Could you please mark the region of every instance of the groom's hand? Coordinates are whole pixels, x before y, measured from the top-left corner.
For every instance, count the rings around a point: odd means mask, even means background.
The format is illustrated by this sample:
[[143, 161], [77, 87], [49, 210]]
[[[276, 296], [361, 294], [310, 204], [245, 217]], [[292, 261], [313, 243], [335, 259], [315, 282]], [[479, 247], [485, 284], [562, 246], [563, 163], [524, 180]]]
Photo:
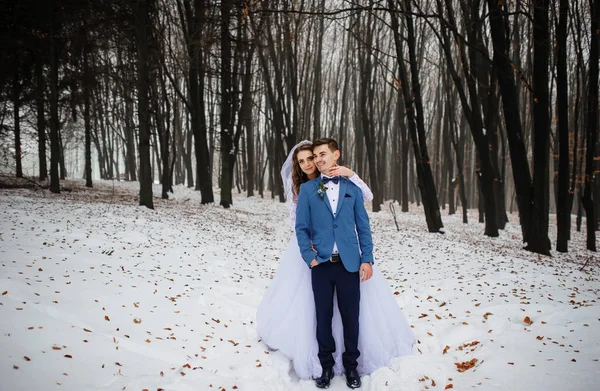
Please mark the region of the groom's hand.
[[312, 267], [319, 265], [319, 263], [316, 258], [312, 260], [310, 264], [310, 268], [314, 268]]
[[359, 270], [359, 274], [361, 277], [361, 281], [364, 282], [368, 280], [372, 277], [373, 273], [373, 271], [371, 263], [366, 262], [368, 263], [361, 263], [360, 269]]

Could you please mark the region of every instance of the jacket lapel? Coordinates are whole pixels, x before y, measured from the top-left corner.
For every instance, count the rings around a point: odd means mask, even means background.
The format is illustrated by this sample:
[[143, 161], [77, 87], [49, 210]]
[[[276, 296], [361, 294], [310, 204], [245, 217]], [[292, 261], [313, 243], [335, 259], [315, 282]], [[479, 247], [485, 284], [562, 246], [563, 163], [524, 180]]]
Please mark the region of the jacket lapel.
[[339, 188], [339, 193], [337, 205], [336, 212], [335, 216], [337, 217], [338, 216], [341, 209], [342, 204], [344, 201], [346, 193], [347, 183], [345, 179], [345, 178], [340, 177]]
[[[333, 213], [331, 205], [329, 201], [329, 199], [326, 193], [326, 188], [325, 188], [322, 200], [326, 205], [331, 214], [333, 215]], [[319, 179], [315, 182], [316, 184], [317, 195], [320, 199], [321, 195], [318, 194], [319, 189], [321, 188], [322, 180], [319, 176]]]

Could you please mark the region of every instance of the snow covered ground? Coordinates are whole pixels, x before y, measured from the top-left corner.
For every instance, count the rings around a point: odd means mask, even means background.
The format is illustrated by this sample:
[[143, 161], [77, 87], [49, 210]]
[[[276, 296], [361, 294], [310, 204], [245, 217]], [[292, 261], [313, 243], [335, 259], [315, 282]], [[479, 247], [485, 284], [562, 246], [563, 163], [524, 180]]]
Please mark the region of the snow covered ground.
[[[55, 196], [46, 191], [18, 189], [0, 191], [0, 390], [315, 390], [313, 381], [298, 381], [283, 355], [268, 350], [255, 333], [255, 313], [291, 234], [285, 205], [271, 200], [236, 195], [230, 211], [215, 205], [199, 206], [200, 194], [180, 186], [168, 202], [156, 198], [154, 211], [137, 206], [137, 183], [97, 182], [92, 190], [83, 189], [81, 181], [66, 183], [74, 189]], [[543, 258], [520, 249], [520, 233], [516, 213], [500, 238], [486, 238], [473, 210], [469, 225], [462, 225], [461, 215], [443, 216], [447, 234], [428, 234], [421, 209], [413, 205], [410, 214], [397, 213], [401, 229], [398, 233], [388, 209], [371, 215], [376, 259], [418, 339], [413, 355], [394, 360], [391, 365], [363, 378], [363, 390], [598, 390], [600, 381], [600, 266], [597, 255], [585, 251], [584, 234], [573, 230], [569, 253]], [[347, 390], [343, 377], [333, 379], [331, 390]], [[579, 269], [592, 256], [584, 271]]]

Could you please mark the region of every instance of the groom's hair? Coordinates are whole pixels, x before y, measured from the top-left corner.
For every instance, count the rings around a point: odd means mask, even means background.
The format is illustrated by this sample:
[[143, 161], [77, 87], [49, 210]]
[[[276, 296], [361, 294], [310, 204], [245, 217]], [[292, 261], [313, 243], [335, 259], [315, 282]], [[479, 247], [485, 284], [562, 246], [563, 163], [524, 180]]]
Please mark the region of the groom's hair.
[[322, 139], [315, 140], [312, 145], [313, 149], [317, 147], [318, 146], [326, 144], [331, 152], [336, 152], [334, 151], [339, 150], [337, 141], [336, 140], [329, 138], [320, 138]]

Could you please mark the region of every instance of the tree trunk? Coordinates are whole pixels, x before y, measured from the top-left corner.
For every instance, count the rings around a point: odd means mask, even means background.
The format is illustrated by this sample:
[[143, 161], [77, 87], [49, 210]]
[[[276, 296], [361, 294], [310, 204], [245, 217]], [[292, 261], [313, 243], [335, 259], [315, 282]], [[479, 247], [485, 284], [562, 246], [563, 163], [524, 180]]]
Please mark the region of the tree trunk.
[[490, 16], [491, 34], [494, 51], [493, 61], [495, 65], [502, 98], [504, 117], [512, 166], [513, 177], [524, 243], [528, 241], [528, 236], [532, 228], [532, 198], [531, 177], [521, 122], [521, 117], [519, 109], [519, 94], [514, 82], [513, 69], [508, 56], [507, 33], [501, 8], [496, 0], [488, 0], [488, 6], [490, 10]]
[[558, 119], [558, 125], [557, 125], [559, 152], [558, 175], [558, 186], [556, 202], [557, 220], [557, 237], [556, 250], [560, 252], [568, 252], [568, 241], [570, 236], [571, 214], [569, 206], [569, 129], [568, 109], [569, 107], [568, 94], [567, 55], [567, 47], [569, 0], [560, 0], [559, 20], [556, 33], [557, 44], [556, 65], [556, 72], [557, 94], [556, 108]]
[[50, 47], [49, 51], [50, 61], [49, 77], [50, 91], [50, 132], [51, 154], [50, 177], [50, 191], [54, 193], [60, 193], [59, 172], [59, 131], [58, 102], [58, 65], [57, 42], [58, 38], [55, 26], [57, 17], [54, 2], [50, 1], [50, 17], [51, 21], [50, 36]]
[[40, 54], [35, 63], [36, 89], [36, 98], [37, 122], [38, 144], [39, 172], [39, 181], [46, 180], [48, 175], [47, 168], [46, 145], [46, 123], [44, 109], [44, 88], [43, 61]]
[[85, 176], [86, 182], [85, 186], [89, 188], [93, 188], [92, 175], [91, 148], [91, 130], [90, 107], [90, 100], [91, 78], [89, 66], [90, 45], [88, 42], [87, 32], [83, 31], [84, 46], [83, 51], [83, 81], [82, 85], [84, 104], [84, 116], [85, 138]]
[[137, 0], [135, 13], [137, 23], [136, 30], [137, 61], [138, 83], [138, 112], [139, 134], [140, 176], [140, 204], [154, 210], [153, 201], [152, 176], [150, 157], [150, 118], [149, 95], [149, 86], [150, 78], [148, 64], [150, 59], [149, 52], [149, 37], [151, 26], [150, 18], [151, 2], [154, 0]]
[[591, 251], [596, 251], [596, 241], [595, 237], [596, 221], [594, 209], [594, 201], [592, 198], [592, 192], [596, 175], [594, 165], [598, 128], [598, 108], [599, 102], [598, 91], [600, 51], [600, 34], [598, 34], [600, 27], [600, 0], [590, 0], [591, 27], [590, 54], [589, 64], [590, 64], [587, 102], [588, 112], [586, 138], [586, 157], [585, 184], [582, 201], [586, 214], [586, 225], [587, 231], [586, 248]]
[[230, 16], [232, 5], [231, 0], [222, 0], [221, 3], [221, 70], [221, 101], [220, 109], [221, 165], [222, 175], [220, 184], [221, 190], [221, 198], [220, 205], [228, 209], [232, 203], [233, 170], [235, 162], [235, 153], [233, 143], [233, 89], [231, 63], [231, 41], [229, 35], [229, 30]]
[[15, 148], [16, 176], [18, 178], [23, 178], [22, 161], [21, 136], [20, 123], [20, 103], [21, 85], [19, 77], [19, 65], [15, 63], [15, 70], [13, 80], [12, 98], [13, 108], [13, 120], [14, 124]]
[[533, 73], [534, 101], [533, 111], [534, 119], [533, 139], [534, 147], [533, 156], [534, 170], [533, 187], [533, 206], [532, 215], [533, 227], [527, 249], [540, 254], [550, 255], [550, 241], [548, 235], [549, 211], [549, 142], [550, 136], [548, 80], [549, 67], [550, 43], [548, 17], [549, 0], [534, 0], [534, 29], [533, 33], [534, 59]]

